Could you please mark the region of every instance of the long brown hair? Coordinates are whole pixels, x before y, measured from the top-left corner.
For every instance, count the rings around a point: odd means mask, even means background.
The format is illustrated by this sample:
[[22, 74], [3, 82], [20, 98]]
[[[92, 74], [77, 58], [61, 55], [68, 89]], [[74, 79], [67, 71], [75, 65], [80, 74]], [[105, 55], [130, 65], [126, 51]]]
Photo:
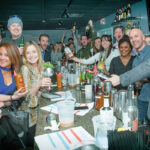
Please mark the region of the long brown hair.
[[[101, 38], [101, 40], [105, 39], [105, 40], [110, 42], [111, 43], [109, 47], [107, 57], [105, 58], [108, 58], [109, 54], [110, 54], [113, 47], [112, 46], [112, 39], [111, 35], [103, 35]], [[104, 51], [104, 48], [102, 46], [102, 51]]]
[[10, 42], [8, 42], [0, 44], [0, 48], [2, 48], [2, 47], [7, 51], [8, 57], [11, 63], [12, 72], [15, 71], [18, 73], [20, 72], [21, 64], [21, 57], [18, 49], [16, 45]]

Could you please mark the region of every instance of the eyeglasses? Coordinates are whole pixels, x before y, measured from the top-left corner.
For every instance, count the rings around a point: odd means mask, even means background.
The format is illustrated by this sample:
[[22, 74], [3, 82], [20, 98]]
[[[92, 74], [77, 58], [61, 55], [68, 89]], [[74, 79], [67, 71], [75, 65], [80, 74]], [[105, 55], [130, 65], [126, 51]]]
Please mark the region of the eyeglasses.
[[16, 17], [22, 20], [22, 17], [17, 15], [12, 15], [8, 17], [10, 18], [8, 19], [13, 18], [15, 18]]

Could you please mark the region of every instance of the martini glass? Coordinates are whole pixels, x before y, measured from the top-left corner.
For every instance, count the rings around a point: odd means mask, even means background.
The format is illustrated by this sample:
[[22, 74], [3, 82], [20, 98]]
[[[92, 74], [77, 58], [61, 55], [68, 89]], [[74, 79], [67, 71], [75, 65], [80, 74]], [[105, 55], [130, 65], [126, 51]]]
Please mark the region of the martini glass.
[[[52, 68], [45, 68], [44, 71], [44, 75], [45, 77], [49, 77], [49, 79], [52, 75], [53, 77], [54, 71]], [[48, 90], [50, 90], [52, 88], [49, 86]]]

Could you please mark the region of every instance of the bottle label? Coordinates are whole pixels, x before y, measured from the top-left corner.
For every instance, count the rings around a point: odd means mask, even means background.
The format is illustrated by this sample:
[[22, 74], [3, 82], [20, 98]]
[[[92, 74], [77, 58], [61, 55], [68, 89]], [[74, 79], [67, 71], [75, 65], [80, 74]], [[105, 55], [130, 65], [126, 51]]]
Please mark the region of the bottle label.
[[104, 107], [109, 107], [109, 99], [108, 98], [104, 98]]
[[133, 120], [133, 124], [132, 131], [137, 131], [138, 129], [138, 120]]

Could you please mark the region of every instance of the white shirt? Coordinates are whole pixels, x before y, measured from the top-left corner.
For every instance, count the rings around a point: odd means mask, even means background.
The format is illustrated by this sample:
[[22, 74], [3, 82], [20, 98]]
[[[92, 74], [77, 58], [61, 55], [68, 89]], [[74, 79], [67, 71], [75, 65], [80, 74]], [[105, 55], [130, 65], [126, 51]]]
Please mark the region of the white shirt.
[[[108, 70], [109, 70], [110, 65], [111, 61], [114, 57], [120, 56], [120, 52], [119, 49], [112, 49], [110, 54], [109, 55], [106, 59], [105, 63], [107, 71]], [[83, 62], [81, 63], [86, 64], [91, 64], [95, 63], [96, 60], [96, 62], [100, 60], [99, 59], [102, 54], [101, 52], [98, 53], [94, 55], [94, 56], [87, 59], [83, 59]]]

